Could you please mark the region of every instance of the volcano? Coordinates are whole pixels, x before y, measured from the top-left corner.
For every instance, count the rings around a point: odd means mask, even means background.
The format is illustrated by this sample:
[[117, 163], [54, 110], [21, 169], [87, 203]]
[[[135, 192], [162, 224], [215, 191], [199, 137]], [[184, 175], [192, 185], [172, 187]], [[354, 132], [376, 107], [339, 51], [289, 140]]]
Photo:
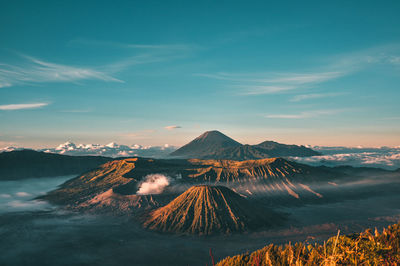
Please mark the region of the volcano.
[[290, 157], [288, 156], [303, 157], [321, 155], [321, 154], [311, 149], [304, 146], [290, 145], [283, 144], [272, 141], [266, 141], [256, 145], [250, 145], [246, 144], [244, 145], [238, 142], [218, 131], [207, 131], [189, 143], [183, 146], [169, 155], [176, 158], [209, 159], [241, 160], [252, 160], [277, 157]]
[[[180, 187], [178, 191], [166, 189], [162, 194], [170, 194], [174, 197], [189, 186], [204, 184], [227, 185], [246, 195], [252, 195], [252, 193], [272, 193], [279, 192], [297, 198], [309, 195], [321, 198], [320, 194], [311, 187], [306, 187], [305, 184], [317, 184], [335, 182], [334, 179], [349, 176], [333, 169], [324, 167], [313, 167], [293, 162], [280, 158], [271, 158], [256, 160], [241, 161], [225, 160], [173, 159], [126, 158], [108, 162], [93, 170], [85, 173], [62, 184], [59, 188], [39, 197], [52, 203], [71, 206], [82, 205], [90, 207], [114, 205], [115, 201], [121, 203], [123, 199], [131, 206], [136, 206], [136, 199], [147, 200], [136, 196], [130, 196], [137, 194], [140, 184], [148, 175], [159, 174], [167, 176], [174, 180], [174, 185]], [[100, 197], [101, 201], [91, 202], [94, 197], [109, 191]]]
[[148, 214], [143, 223], [144, 227], [156, 231], [183, 234], [210, 235], [213, 234], [226, 234], [245, 231], [263, 227], [268, 227], [283, 221], [282, 216], [270, 210], [265, 209], [250, 202], [245, 198], [226, 187], [222, 186], [199, 185], [190, 188], [167, 205], [153, 211]]
[[238, 142], [218, 131], [214, 130], [215, 131], [208, 131], [204, 133], [187, 144], [172, 153], [171, 152], [171, 156], [177, 157], [194, 158], [203, 158], [208, 157], [209, 154], [213, 154], [225, 149], [241, 147], [243, 145]]

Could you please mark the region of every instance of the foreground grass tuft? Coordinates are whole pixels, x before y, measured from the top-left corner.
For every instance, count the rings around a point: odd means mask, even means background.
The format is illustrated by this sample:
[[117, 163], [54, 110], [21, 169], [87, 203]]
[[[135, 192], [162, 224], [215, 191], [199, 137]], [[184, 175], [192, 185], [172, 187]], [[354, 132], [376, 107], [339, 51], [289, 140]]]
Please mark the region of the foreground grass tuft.
[[381, 234], [376, 228], [374, 232], [370, 229], [360, 233], [340, 236], [340, 230], [336, 236], [331, 238], [322, 244], [317, 244], [297, 243], [293, 245], [290, 243], [284, 246], [279, 246], [271, 244], [250, 254], [243, 254], [225, 258], [216, 265], [255, 265], [259, 266], [266, 265], [270, 266], [289, 265], [400, 265], [400, 223], [384, 228]]

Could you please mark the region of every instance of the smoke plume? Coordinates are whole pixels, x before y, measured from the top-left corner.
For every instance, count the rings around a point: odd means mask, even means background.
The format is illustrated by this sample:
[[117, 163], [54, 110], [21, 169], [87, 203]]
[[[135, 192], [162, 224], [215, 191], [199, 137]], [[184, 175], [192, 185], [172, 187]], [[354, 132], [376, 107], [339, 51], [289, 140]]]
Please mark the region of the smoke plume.
[[145, 195], [146, 194], [159, 194], [163, 192], [164, 188], [168, 186], [171, 182], [171, 178], [161, 174], [150, 174], [145, 177], [143, 181], [139, 184], [139, 188], [137, 192], [137, 194]]

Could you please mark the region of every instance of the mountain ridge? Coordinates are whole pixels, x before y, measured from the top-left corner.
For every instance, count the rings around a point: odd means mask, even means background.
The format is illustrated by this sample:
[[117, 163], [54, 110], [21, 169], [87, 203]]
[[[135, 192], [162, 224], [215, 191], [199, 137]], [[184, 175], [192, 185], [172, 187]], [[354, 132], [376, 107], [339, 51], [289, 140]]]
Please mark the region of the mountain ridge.
[[[123, 195], [132, 195], [137, 193], [140, 183], [145, 177], [156, 173], [173, 178], [175, 183], [184, 185], [205, 183], [214, 184], [228, 184], [240, 187], [244, 184], [248, 184], [255, 188], [262, 188], [266, 190], [277, 190], [290, 196], [298, 197], [299, 194], [304, 193], [304, 187], [296, 183], [327, 182], [340, 175], [328, 168], [311, 167], [293, 162], [280, 158], [271, 158], [256, 160], [241, 161], [223, 160], [179, 159], [163, 159], [127, 158], [108, 162], [91, 171], [87, 172], [68, 181], [55, 190], [48, 193], [41, 198], [57, 204], [65, 205], [72, 204], [80, 204], [94, 197], [111, 189], [116, 193]], [[247, 189], [243, 187], [242, 192]], [[318, 196], [317, 192], [312, 192]]]
[[242, 144], [238, 142], [218, 131], [215, 130], [211, 131], [207, 131], [190, 142], [170, 154], [170, 156], [178, 158], [218, 159], [241, 160], [249, 160], [276, 157], [287, 157], [291, 156], [302, 157], [321, 155], [320, 153], [304, 146], [290, 145], [283, 144], [272, 141], [265, 141], [256, 145]]
[[236, 232], [241, 232], [273, 225], [282, 220], [278, 214], [269, 210], [263, 209], [253, 203], [249, 203], [246, 199], [228, 188], [223, 186], [198, 185], [191, 187], [168, 204], [149, 213], [144, 220], [143, 225], [145, 228], [166, 233], [194, 234], [203, 235], [221, 234], [222, 233], [228, 234]]
[[26, 149], [22, 150], [5, 152], [0, 153], [0, 180], [14, 180], [23, 178], [44, 177], [58, 176], [78, 174], [91, 170], [114, 159], [100, 156], [73, 156], [50, 153], [42, 152]]

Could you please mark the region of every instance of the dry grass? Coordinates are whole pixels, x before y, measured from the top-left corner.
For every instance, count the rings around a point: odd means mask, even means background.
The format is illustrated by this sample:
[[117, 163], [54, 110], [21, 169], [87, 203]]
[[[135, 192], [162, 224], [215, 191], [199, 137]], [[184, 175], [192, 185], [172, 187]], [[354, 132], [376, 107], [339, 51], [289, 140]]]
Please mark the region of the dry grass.
[[324, 265], [328, 266], [341, 265], [400, 265], [400, 223], [389, 226], [380, 233], [375, 229], [374, 233], [369, 229], [361, 233], [344, 236], [340, 236], [340, 230], [336, 236], [321, 244], [296, 243], [294, 246], [290, 243], [284, 246], [269, 245], [250, 254], [244, 254], [225, 258], [216, 265], [266, 265], [270, 266], [283, 265]]

